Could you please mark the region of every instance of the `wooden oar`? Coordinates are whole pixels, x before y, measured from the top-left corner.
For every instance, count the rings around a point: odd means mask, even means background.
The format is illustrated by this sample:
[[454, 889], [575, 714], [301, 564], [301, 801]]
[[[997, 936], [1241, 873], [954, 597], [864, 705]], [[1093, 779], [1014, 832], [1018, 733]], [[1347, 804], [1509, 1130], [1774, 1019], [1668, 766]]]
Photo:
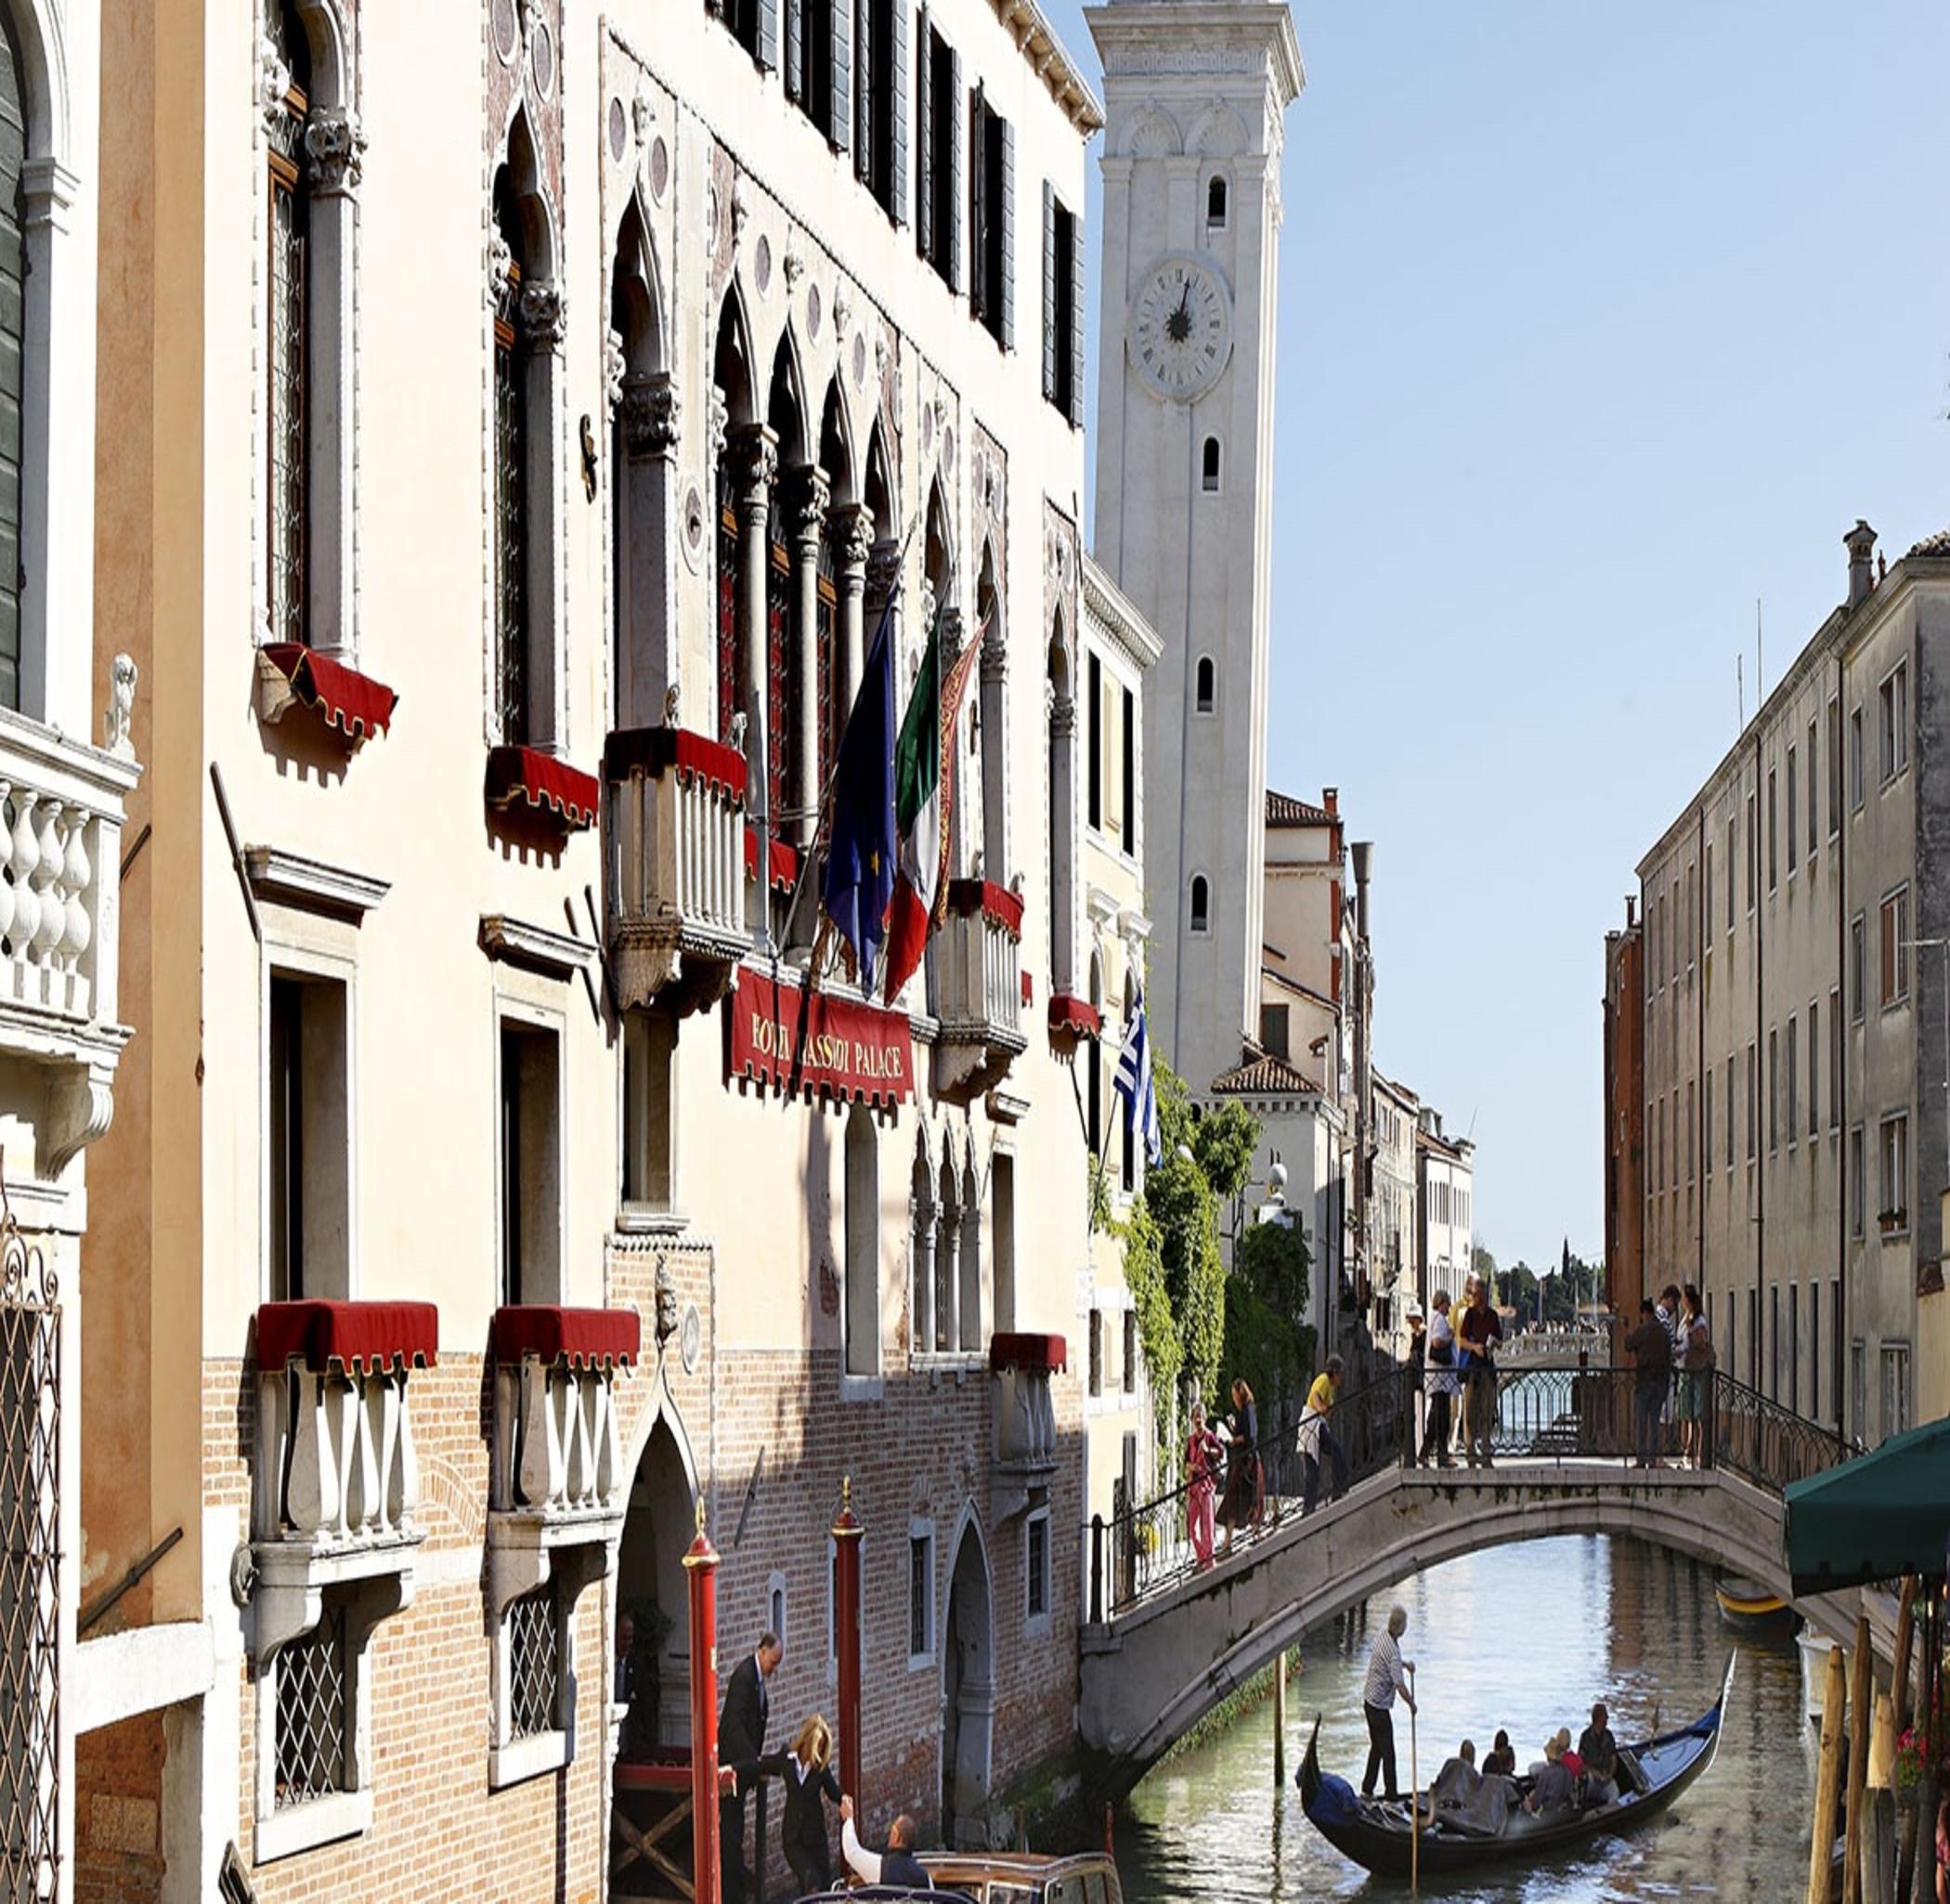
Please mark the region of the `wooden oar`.
[[[1410, 1704], [1411, 1809], [1411, 1895], [1419, 1891], [1419, 1829], [1420, 1821], [1419, 1770], [1417, 1741], [1417, 1708]], [[1409, 1669], [1410, 1699], [1413, 1698], [1414, 1669], [1411, 1665]]]

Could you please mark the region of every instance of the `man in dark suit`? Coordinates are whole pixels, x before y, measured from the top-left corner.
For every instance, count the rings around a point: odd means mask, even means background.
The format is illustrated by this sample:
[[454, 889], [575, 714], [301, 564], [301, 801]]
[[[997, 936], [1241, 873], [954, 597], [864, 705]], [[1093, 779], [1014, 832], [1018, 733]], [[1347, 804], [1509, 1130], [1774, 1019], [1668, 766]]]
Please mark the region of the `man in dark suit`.
[[[782, 1660], [783, 1648], [776, 1635], [769, 1630], [761, 1634], [755, 1651], [736, 1665], [727, 1684], [719, 1722], [718, 1757], [721, 1765], [736, 1766], [762, 1758], [769, 1714], [768, 1680]], [[760, 1896], [759, 1885], [745, 1865], [745, 1793], [742, 1789], [721, 1799], [721, 1862], [725, 1904], [742, 1904]]]

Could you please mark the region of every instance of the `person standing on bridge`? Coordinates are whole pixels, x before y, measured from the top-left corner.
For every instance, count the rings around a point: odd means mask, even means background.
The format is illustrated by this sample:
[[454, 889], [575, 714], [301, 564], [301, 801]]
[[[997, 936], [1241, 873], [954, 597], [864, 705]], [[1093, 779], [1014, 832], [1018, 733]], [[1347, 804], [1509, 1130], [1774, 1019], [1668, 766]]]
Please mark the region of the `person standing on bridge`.
[[1188, 1497], [1188, 1532], [1194, 1552], [1196, 1569], [1204, 1570], [1214, 1563], [1216, 1480], [1226, 1459], [1223, 1446], [1208, 1427], [1202, 1402], [1192, 1403], [1187, 1449]]
[[1426, 1428], [1420, 1450], [1420, 1462], [1448, 1467], [1454, 1466], [1450, 1452], [1451, 1414], [1458, 1390], [1455, 1336], [1450, 1317], [1450, 1298], [1446, 1290], [1436, 1290], [1432, 1300], [1436, 1315], [1428, 1330], [1426, 1352], [1428, 1407]]
[[1644, 1470], [1658, 1467], [1662, 1415], [1666, 1401], [1672, 1361], [1671, 1337], [1650, 1298], [1641, 1298], [1641, 1323], [1626, 1337], [1624, 1347], [1634, 1362], [1637, 1467]]
[[1469, 1354], [1463, 1400], [1465, 1443], [1469, 1467], [1493, 1467], [1490, 1449], [1497, 1410], [1494, 1351], [1503, 1334], [1499, 1314], [1490, 1305], [1488, 1282], [1477, 1280], [1471, 1305], [1462, 1320], [1460, 1337]]
[[1363, 1692], [1364, 1713], [1372, 1742], [1361, 1790], [1364, 1798], [1372, 1798], [1378, 1770], [1383, 1778], [1385, 1802], [1394, 1803], [1399, 1800], [1392, 1712], [1398, 1692], [1412, 1715], [1417, 1709], [1412, 1687], [1413, 1663], [1403, 1660], [1398, 1644], [1409, 1622], [1405, 1607], [1396, 1603], [1389, 1611], [1386, 1631], [1377, 1638], [1372, 1650]]
[[1332, 1355], [1309, 1389], [1299, 1425], [1299, 1443], [1304, 1464], [1303, 1513], [1311, 1513], [1320, 1497], [1321, 1463], [1332, 1462], [1331, 1499], [1337, 1498], [1346, 1489], [1347, 1481], [1346, 1452], [1333, 1431], [1331, 1415], [1345, 1367], [1341, 1356]]

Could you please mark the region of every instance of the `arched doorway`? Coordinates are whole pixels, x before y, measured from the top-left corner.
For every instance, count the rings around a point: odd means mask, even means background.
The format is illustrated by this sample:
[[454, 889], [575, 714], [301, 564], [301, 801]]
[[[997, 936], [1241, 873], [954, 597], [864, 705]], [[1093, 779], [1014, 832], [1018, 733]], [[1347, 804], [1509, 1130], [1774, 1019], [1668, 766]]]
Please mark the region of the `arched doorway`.
[[963, 1525], [950, 1574], [943, 1649], [941, 1832], [944, 1846], [986, 1847], [994, 1700], [990, 1584], [986, 1558], [976, 1526], [970, 1520]]
[[687, 1587], [682, 1559], [695, 1533], [695, 1493], [685, 1456], [668, 1416], [658, 1416], [632, 1478], [618, 1560], [617, 1593], [618, 1616], [630, 1615], [634, 1626], [633, 1662], [637, 1694], [632, 1702], [632, 1733], [644, 1744], [687, 1745], [690, 1740]]

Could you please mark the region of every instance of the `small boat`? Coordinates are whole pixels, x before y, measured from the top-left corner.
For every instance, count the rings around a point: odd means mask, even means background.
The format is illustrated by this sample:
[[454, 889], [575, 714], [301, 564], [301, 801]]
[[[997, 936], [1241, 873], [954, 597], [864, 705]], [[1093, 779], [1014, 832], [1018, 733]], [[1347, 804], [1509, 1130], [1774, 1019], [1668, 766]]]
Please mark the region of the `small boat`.
[[1029, 1853], [940, 1852], [921, 1854], [920, 1860], [929, 1873], [934, 1889], [924, 1892], [886, 1885], [842, 1887], [798, 1900], [798, 1904], [908, 1904], [924, 1898], [932, 1904], [959, 1899], [961, 1904], [1123, 1904], [1116, 1865], [1106, 1851], [1060, 1856]]
[[[1457, 1872], [1511, 1859], [1543, 1860], [1595, 1839], [1624, 1834], [1663, 1810], [1706, 1769], [1715, 1756], [1735, 1666], [1730, 1657], [1719, 1701], [1692, 1725], [1619, 1750], [1621, 1783], [1631, 1785], [1617, 1801], [1557, 1819], [1535, 1819], [1515, 1808], [1502, 1831], [1492, 1835], [1440, 1814], [1424, 1817], [1418, 1844], [1421, 1874]], [[1377, 1874], [1406, 1877], [1411, 1870], [1411, 1822], [1408, 1806], [1363, 1799], [1346, 1780], [1323, 1773], [1318, 1761], [1318, 1718], [1298, 1779], [1306, 1816], [1346, 1856]], [[1519, 1795], [1528, 1791], [1528, 1778], [1513, 1780]]]
[[1760, 1584], [1744, 1578], [1726, 1576], [1716, 1581], [1714, 1590], [1722, 1621], [1735, 1629], [1754, 1638], [1786, 1638], [1791, 1630], [1795, 1617], [1789, 1603]]

